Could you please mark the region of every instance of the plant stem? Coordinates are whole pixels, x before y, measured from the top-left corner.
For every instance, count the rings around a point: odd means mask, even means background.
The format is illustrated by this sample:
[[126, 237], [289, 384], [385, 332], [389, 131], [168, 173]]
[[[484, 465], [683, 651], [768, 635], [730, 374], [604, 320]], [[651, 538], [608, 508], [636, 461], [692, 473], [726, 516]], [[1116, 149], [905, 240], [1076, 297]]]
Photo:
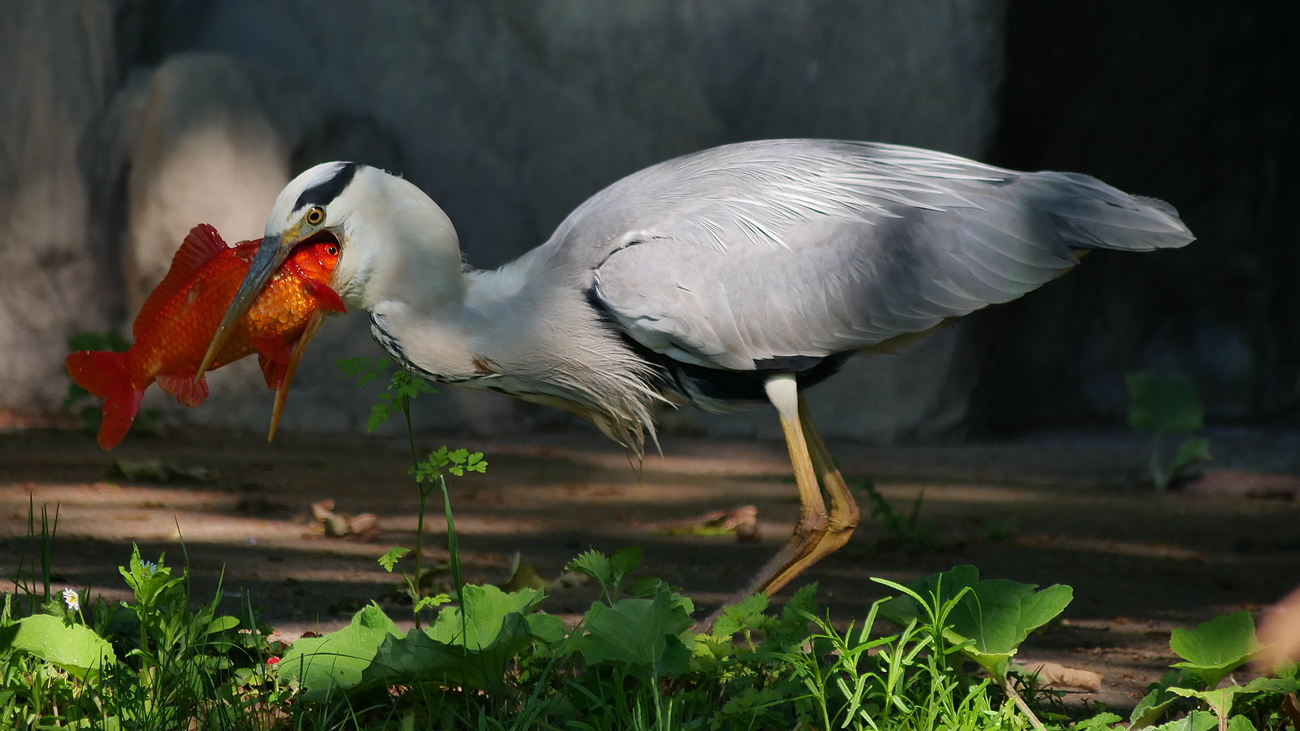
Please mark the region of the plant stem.
[[449, 494], [446, 484], [444, 475], [439, 474], [438, 478], [444, 499], [444, 508], [447, 527], [447, 536], [450, 559], [450, 565], [453, 581], [458, 599], [462, 605], [462, 617], [464, 616], [462, 591], [463, 587], [460, 568], [458, 543], [450, 501]]
[[1045, 727], [1018, 693], [1015, 691], [1010, 682], [1004, 675], [997, 675], [995, 679], [1007, 695], [1011, 697], [1016, 706], [1025, 714], [1034, 728], [1042, 731]]
[[1166, 475], [1161, 462], [1161, 433], [1159, 430], [1152, 432], [1151, 447], [1149, 458], [1149, 468], [1152, 479], [1157, 491], [1161, 492], [1165, 491], [1168, 485], [1169, 479]]
[[[422, 550], [425, 510], [428, 495], [432, 487], [417, 481], [417, 488], [420, 494], [417, 529], [415, 540], [414, 563], [413, 602], [417, 605], [422, 597], [421, 583]], [[414, 470], [419, 471], [419, 462], [414, 439], [409, 397], [403, 396], [401, 400], [401, 405], [406, 424], [409, 446]], [[422, 625], [420, 614], [417, 610], [414, 614], [414, 623], [415, 629], [420, 630]]]

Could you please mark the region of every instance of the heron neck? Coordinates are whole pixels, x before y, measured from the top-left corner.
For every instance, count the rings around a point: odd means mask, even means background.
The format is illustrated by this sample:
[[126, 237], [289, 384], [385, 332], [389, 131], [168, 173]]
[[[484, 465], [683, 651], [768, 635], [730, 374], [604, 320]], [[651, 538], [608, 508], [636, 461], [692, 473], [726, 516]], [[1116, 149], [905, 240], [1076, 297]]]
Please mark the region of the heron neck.
[[529, 310], [519, 281], [507, 267], [496, 271], [455, 271], [455, 282], [442, 281], [439, 286], [410, 290], [406, 299], [393, 298], [376, 304], [371, 310], [373, 334], [390, 354], [418, 373], [442, 382], [470, 382], [488, 374], [488, 354], [498, 350], [501, 344], [520, 343], [531, 339], [519, 331], [530, 319], [518, 315]]

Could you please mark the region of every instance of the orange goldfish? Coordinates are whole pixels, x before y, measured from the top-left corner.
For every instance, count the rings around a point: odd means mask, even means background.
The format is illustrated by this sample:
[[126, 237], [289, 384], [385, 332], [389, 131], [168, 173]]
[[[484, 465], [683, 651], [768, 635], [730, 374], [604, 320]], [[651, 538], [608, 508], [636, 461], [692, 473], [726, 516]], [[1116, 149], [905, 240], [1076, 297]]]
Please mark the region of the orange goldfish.
[[[210, 393], [205, 378], [195, 378], [210, 341], [248, 271], [260, 241], [246, 241], [229, 248], [212, 226], [202, 223], [191, 231], [174, 257], [168, 273], [147, 299], [133, 323], [134, 344], [125, 352], [83, 351], [71, 353], [64, 364], [75, 383], [104, 401], [98, 445], [111, 450], [125, 435], [138, 412], [145, 389], [154, 382], [184, 406], [198, 407]], [[315, 334], [325, 311], [345, 312], [341, 298], [328, 284], [340, 253], [335, 241], [317, 241], [298, 245], [245, 315], [236, 322], [230, 336], [215, 357], [212, 369], [257, 353], [267, 386], [277, 393], [271, 428], [273, 436], [303, 345]]]

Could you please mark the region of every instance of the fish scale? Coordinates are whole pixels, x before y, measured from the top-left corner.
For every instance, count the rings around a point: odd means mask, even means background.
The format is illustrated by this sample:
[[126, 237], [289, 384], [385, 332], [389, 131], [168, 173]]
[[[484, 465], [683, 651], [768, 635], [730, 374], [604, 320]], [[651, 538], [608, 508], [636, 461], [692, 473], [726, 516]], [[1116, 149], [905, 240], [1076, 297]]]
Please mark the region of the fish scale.
[[[65, 365], [76, 384], [105, 400], [98, 442], [105, 450], [114, 447], [129, 430], [146, 387], [155, 382], [184, 406], [199, 406], [208, 395], [207, 381], [195, 377], [207, 346], [249, 269], [259, 241], [242, 242], [229, 248], [213, 227], [203, 224], [192, 229], [173, 259], [171, 268], [143, 305], [132, 327], [136, 342], [124, 353], [82, 351], [69, 355]], [[338, 258], [338, 245], [331, 240], [301, 245], [275, 274], [270, 284], [236, 326], [214, 360], [213, 369], [256, 353], [268, 387], [277, 392], [273, 430], [295, 365], [292, 354], [305, 333], [314, 333], [324, 311], [343, 311], [342, 302], [328, 285]]]

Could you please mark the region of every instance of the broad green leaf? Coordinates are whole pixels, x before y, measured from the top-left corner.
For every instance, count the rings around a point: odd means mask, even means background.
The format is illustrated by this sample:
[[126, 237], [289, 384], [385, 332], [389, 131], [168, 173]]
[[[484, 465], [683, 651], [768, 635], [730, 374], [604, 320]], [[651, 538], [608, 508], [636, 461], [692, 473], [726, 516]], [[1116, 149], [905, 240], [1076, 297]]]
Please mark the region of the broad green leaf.
[[504, 691], [503, 680], [510, 661], [532, 641], [532, 635], [524, 616], [511, 612], [498, 625], [498, 634], [489, 642], [473, 650], [461, 644], [451, 644], [437, 640], [424, 632], [412, 629], [405, 637], [388, 636], [378, 649], [372, 662], [362, 675], [362, 682], [368, 686], [406, 684], [431, 681], [493, 691]]
[[[509, 594], [492, 585], [467, 585], [463, 587], [460, 607], [451, 607], [442, 611], [435, 622], [427, 631], [432, 639], [451, 645], [462, 645], [471, 650], [478, 650], [489, 647], [498, 640], [504, 623], [510, 615], [522, 616], [529, 613], [544, 597], [543, 592], [535, 589], [522, 589]], [[461, 616], [463, 611], [465, 620], [462, 624]]]
[[215, 634], [236, 628], [239, 624], [240, 620], [233, 616], [226, 615], [214, 618], [209, 624], [206, 634]]
[[398, 635], [398, 629], [377, 604], [372, 603], [356, 614], [347, 627], [318, 638], [302, 638], [293, 643], [275, 668], [283, 680], [298, 679], [306, 690], [302, 697], [305, 701], [318, 702], [352, 688], [361, 682], [364, 670], [368, 667], [386, 637]]
[[1180, 670], [1168, 670], [1158, 682], [1150, 685], [1148, 694], [1139, 701], [1130, 716], [1130, 728], [1134, 730], [1145, 728], [1156, 722], [1180, 696], [1171, 689], [1178, 687], [1188, 687], [1199, 683], [1199, 678]]
[[1094, 731], [1101, 730], [1110, 731], [1115, 727], [1114, 725], [1122, 721], [1122, 717], [1116, 714], [1107, 712], [1103, 712], [1091, 718], [1080, 721], [1070, 726], [1070, 731]]
[[[1197, 699], [1205, 703], [1219, 719], [1228, 719], [1228, 729], [1234, 728], [1232, 722], [1237, 718], [1231, 715], [1237, 696], [1263, 692], [1271, 692], [1281, 694], [1295, 692], [1298, 682], [1294, 679], [1256, 678], [1245, 686], [1235, 685], [1209, 690], [1195, 690], [1177, 687], [1170, 687], [1169, 691], [1179, 696]], [[1247, 721], [1246, 725], [1237, 724], [1240, 729], [1254, 729], [1253, 725]]]
[[589, 664], [606, 663], [625, 667], [641, 677], [677, 677], [689, 669], [690, 652], [677, 636], [692, 625], [689, 611], [678, 598], [665, 589], [652, 598], [632, 598], [620, 600], [612, 605], [594, 604], [585, 616], [585, 626], [588, 632], [584, 639], [582, 654]]
[[533, 608], [545, 597], [542, 592], [530, 588], [507, 593], [494, 586], [466, 585], [463, 590], [461, 606], [445, 609], [426, 632], [411, 631], [405, 637], [390, 637], [384, 640], [362, 678], [365, 684], [391, 684], [433, 681], [491, 690], [502, 690], [505, 673], [512, 659], [537, 637], [549, 642], [561, 641], [565, 634], [562, 621], [558, 618], [532, 613]]
[[1230, 717], [1227, 726], [1228, 731], [1257, 731], [1254, 725], [1247, 716], [1241, 715]]
[[1209, 441], [1202, 438], [1192, 438], [1184, 441], [1176, 451], [1169, 470], [1169, 474], [1171, 478], [1175, 477], [1195, 463], [1212, 459]]
[[[1025, 584], [1003, 579], [980, 581], [975, 566], [958, 566], [951, 570], [912, 582], [908, 587], [923, 598], [943, 605], [959, 595], [963, 589], [969, 588], [948, 614], [945, 636], [956, 646], [965, 645], [961, 651], [995, 676], [1004, 676], [1010, 660], [1029, 633], [1057, 617], [1072, 600], [1072, 587], [1057, 584], [1039, 591], [1034, 584]], [[903, 596], [882, 604], [881, 615], [902, 627], [912, 620], [924, 623], [929, 617], [910, 596]]]
[[0, 632], [0, 649], [14, 648], [21, 650], [63, 669], [76, 677], [93, 681], [98, 677], [104, 667], [116, 663], [117, 659], [110, 643], [85, 626], [77, 624], [69, 624], [57, 617], [42, 614], [27, 617]]
[[1267, 677], [1259, 677], [1252, 680], [1243, 688], [1246, 693], [1266, 692], [1283, 694], [1300, 692], [1300, 677], [1271, 678]]
[[1202, 428], [1204, 413], [1191, 380], [1182, 376], [1144, 372], [1126, 376], [1126, 384], [1130, 401], [1130, 426], [1143, 431], [1187, 434]]
[[548, 644], [555, 645], [564, 641], [568, 633], [563, 621], [560, 617], [540, 612], [534, 612], [525, 616], [532, 636]]
[[1185, 717], [1151, 729], [1151, 731], [1209, 731], [1218, 727], [1218, 722], [1213, 714], [1205, 711], [1194, 710]]
[[1170, 640], [1170, 649], [1185, 661], [1171, 666], [1177, 668], [1184, 668], [1199, 675], [1205, 681], [1207, 688], [1214, 688], [1224, 676], [1245, 662], [1261, 648], [1256, 638], [1254, 622], [1249, 612], [1242, 611], [1229, 615], [1221, 616], [1199, 625], [1195, 630], [1173, 629]]
[[609, 565], [614, 579], [613, 583], [618, 584], [625, 576], [638, 567], [641, 561], [641, 551], [640, 546], [634, 545], [618, 549], [609, 559]]

